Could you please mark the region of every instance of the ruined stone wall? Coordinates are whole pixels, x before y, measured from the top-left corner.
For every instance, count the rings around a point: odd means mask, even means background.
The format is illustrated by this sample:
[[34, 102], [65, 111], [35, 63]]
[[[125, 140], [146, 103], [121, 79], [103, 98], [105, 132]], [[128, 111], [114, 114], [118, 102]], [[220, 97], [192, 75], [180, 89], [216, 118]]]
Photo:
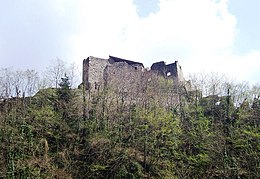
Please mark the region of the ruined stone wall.
[[151, 70], [144, 69], [142, 64], [131, 61], [116, 58], [115, 61], [113, 58], [105, 59], [90, 57], [83, 61], [83, 84], [89, 84], [87, 89], [89, 97], [90, 97], [96, 94], [104, 94], [99, 92], [106, 92], [106, 104], [111, 107], [139, 105], [143, 107], [148, 106], [163, 106], [169, 109], [179, 104], [179, 95], [185, 93], [183, 86], [185, 86], [185, 80], [183, 76], [181, 68], [177, 62], [167, 65], [163, 62], [159, 62], [152, 66]]
[[185, 79], [184, 79], [181, 67], [178, 63], [178, 61], [174, 61], [176, 62], [171, 64], [166, 65], [165, 62], [161, 61], [161, 62], [154, 63], [151, 68], [151, 70], [155, 71], [159, 74], [165, 77], [169, 78], [173, 78], [174, 80], [181, 81], [185, 81]]
[[[181, 67], [176, 60], [175, 63], [166, 65], [165, 62], [158, 62], [153, 64], [150, 70], [145, 70], [142, 63], [126, 60], [115, 57], [110, 56], [110, 59], [105, 59], [93, 57], [89, 57], [83, 61], [83, 83], [90, 92], [100, 91], [104, 89], [104, 88], [109, 89], [117, 93], [127, 93], [137, 98], [138, 94], [142, 94], [149, 92], [159, 94], [165, 93], [165, 91], [174, 93], [181, 92], [176, 89], [180, 89], [188, 91], [190, 90], [190, 84], [184, 79]], [[161, 82], [165, 80], [162, 79], [173, 80], [173, 84], [166, 90]], [[168, 90], [171, 88], [173, 90]]]
[[118, 63], [114, 63], [107, 66], [104, 72], [104, 77], [105, 85], [108, 90], [107, 94], [109, 97], [109, 103], [116, 103], [116, 101], [124, 101], [124, 104], [136, 104], [145, 106], [150, 103], [154, 103], [150, 105], [155, 105], [168, 107], [172, 107], [173, 105], [178, 103], [178, 96], [173, 91], [173, 86], [175, 85], [173, 79], [166, 79], [159, 75], [153, 71], [148, 71], [136, 68], [123, 62]]
[[85, 59], [83, 61], [83, 68], [82, 81], [85, 89], [88, 89], [89, 88], [88, 79], [89, 64], [89, 58]]
[[94, 57], [90, 56], [92, 57], [88, 57], [83, 63], [83, 85], [84, 83], [87, 87], [87, 89], [93, 89], [102, 88], [103, 86], [104, 80], [103, 78], [105, 69], [109, 63], [110, 62], [106, 59], [98, 58]]
[[177, 76], [179, 80], [180, 81], [185, 82], [186, 80], [184, 78], [181, 66], [179, 65], [178, 61], [175, 62], [177, 71]]
[[[110, 79], [114, 79], [113, 83], [115, 83], [114, 87], [115, 86], [127, 86], [125, 82], [130, 78], [134, 80], [135, 79], [130, 77], [135, 76], [135, 75], [137, 71], [140, 72], [143, 70], [143, 64], [141, 63], [136, 62], [122, 59], [115, 57], [110, 56], [109, 59], [106, 59], [98, 58], [90, 56], [91, 57], [89, 57], [83, 61], [83, 83], [85, 86], [87, 90], [98, 90], [103, 88], [107, 83], [107, 79], [104, 78], [112, 77], [108, 79], [111, 81]], [[106, 76], [105, 74], [106, 71]], [[128, 75], [127, 77], [125, 76]]]
[[142, 71], [139, 69], [124, 62], [117, 62], [119, 63], [114, 63], [109, 65], [105, 68], [104, 75], [104, 79], [108, 88], [119, 92], [126, 92], [137, 91], [139, 88], [141, 84]]

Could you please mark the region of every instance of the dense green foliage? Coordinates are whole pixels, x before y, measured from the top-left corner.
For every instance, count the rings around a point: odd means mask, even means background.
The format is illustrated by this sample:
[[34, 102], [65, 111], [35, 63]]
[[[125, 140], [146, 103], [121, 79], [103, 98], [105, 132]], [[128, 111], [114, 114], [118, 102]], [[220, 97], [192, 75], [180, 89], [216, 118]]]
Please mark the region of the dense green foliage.
[[217, 105], [214, 97], [210, 98], [180, 96], [181, 105], [170, 108], [165, 108], [159, 104], [157, 98], [149, 98], [149, 102], [132, 105], [128, 105], [122, 99], [115, 104], [107, 99], [108, 93], [95, 93], [91, 98], [82, 90], [70, 90], [67, 78], [63, 78], [59, 89], [51, 89], [40, 90], [34, 97], [6, 99], [0, 103], [0, 178], [240, 178], [258, 178], [260, 174], [260, 130], [259, 126], [260, 120], [260, 100], [255, 98], [252, 104], [245, 103], [236, 109], [233, 105], [230, 96], [220, 98]]

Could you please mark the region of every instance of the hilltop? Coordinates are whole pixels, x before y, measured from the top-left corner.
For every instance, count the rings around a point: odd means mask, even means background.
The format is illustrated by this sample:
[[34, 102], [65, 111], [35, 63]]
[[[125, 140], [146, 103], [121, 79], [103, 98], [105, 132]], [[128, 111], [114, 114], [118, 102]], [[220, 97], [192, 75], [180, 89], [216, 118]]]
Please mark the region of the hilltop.
[[174, 81], [163, 77], [158, 79], [158, 83], [153, 83], [143, 88], [142, 95], [137, 99], [133, 95], [130, 101], [124, 99], [124, 93], [117, 93], [113, 90], [101, 90], [88, 94], [85, 88], [71, 89], [68, 77], [64, 77], [57, 88], [49, 88], [40, 90], [33, 97], [17, 97], [6, 99], [0, 102], [0, 137], [1, 143], [0, 178], [7, 178], [191, 178], [210, 178], [214, 177], [229, 178], [234, 177], [255, 178], [259, 177], [259, 153], [260, 133], [259, 129], [260, 99], [255, 96], [238, 107], [234, 106], [234, 97], [232, 91], [225, 96], [212, 95], [206, 98], [200, 95], [198, 90], [192, 96], [185, 93], [178, 93], [178, 102], [165, 104], [164, 99], [169, 99]]

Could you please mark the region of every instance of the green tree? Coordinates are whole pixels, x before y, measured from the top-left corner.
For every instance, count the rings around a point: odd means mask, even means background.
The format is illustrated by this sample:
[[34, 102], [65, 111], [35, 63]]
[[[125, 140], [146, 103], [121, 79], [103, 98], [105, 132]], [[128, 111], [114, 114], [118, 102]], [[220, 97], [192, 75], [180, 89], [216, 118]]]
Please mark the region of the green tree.
[[70, 82], [68, 77], [65, 73], [65, 76], [61, 78], [61, 82], [59, 83], [60, 89], [59, 87], [57, 91], [58, 95], [58, 98], [63, 101], [65, 102], [69, 102], [71, 99], [71, 97]]

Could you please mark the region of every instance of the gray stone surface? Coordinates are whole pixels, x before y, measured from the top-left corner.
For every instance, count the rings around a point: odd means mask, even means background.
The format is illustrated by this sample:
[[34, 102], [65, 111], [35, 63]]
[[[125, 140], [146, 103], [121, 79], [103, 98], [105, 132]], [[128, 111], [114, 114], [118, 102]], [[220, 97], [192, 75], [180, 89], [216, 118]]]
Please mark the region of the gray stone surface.
[[178, 61], [174, 61], [176, 62], [171, 64], [166, 65], [165, 62], [161, 61], [161, 62], [154, 63], [151, 67], [151, 70], [156, 71], [161, 75], [165, 77], [170, 77], [174, 79], [174, 80], [181, 81], [185, 81], [181, 67], [178, 63]]
[[166, 79], [172, 79], [176, 84], [175, 86], [183, 85], [187, 90], [191, 89], [189, 83], [184, 79], [181, 67], [176, 60], [175, 63], [166, 65], [163, 61], [152, 64], [151, 70], [145, 70], [143, 64], [141, 63], [123, 59], [111, 56], [107, 59], [97, 58], [91, 56], [83, 60], [83, 85], [85, 85], [86, 89], [90, 91], [97, 91], [102, 90], [106, 87], [118, 92], [133, 92], [138, 93], [142, 91], [144, 87], [144, 83], [149, 83], [153, 82], [153, 84], [159, 83], [158, 80], [158, 75]]

